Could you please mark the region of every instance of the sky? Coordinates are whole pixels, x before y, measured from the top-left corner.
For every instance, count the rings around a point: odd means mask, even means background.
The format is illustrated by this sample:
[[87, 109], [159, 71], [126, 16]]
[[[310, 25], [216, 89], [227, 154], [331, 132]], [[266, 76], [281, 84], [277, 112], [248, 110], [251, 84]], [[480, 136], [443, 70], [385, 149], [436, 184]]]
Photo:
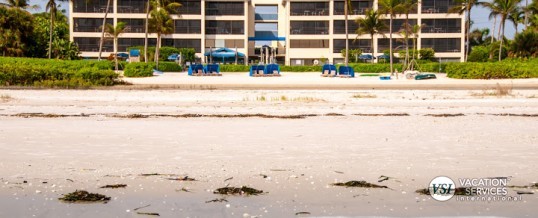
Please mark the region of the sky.
[[[487, 9], [477, 6], [471, 12], [471, 18], [474, 23], [471, 29], [480, 28], [488, 28], [492, 31], [493, 21], [488, 19], [489, 13]], [[512, 39], [515, 33], [515, 28], [511, 22], [507, 21], [505, 31], [505, 36], [510, 39]], [[31, 4], [36, 4], [41, 7], [40, 11], [44, 11], [47, 0], [40, 0], [42, 1], [34, 0], [30, 0]], [[62, 8], [67, 11], [68, 7], [68, 2], [60, 2]], [[521, 5], [525, 4], [525, 0], [523, 0]], [[495, 31], [498, 32], [498, 24]]]

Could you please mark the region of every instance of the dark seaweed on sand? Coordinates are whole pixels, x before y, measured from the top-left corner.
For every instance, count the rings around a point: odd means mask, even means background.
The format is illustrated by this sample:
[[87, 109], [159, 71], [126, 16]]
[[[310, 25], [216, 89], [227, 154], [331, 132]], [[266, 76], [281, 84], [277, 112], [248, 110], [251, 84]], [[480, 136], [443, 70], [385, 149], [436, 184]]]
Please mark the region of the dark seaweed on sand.
[[124, 188], [128, 185], [124, 184], [115, 184], [111, 185], [107, 185], [99, 187], [101, 188], [110, 188], [114, 189], [119, 188]]
[[[466, 190], [469, 187], [459, 187], [455, 189], [455, 195], [464, 195], [468, 196], [477, 195], [472, 193], [472, 192], [468, 194]], [[414, 191], [417, 193], [424, 195], [430, 195], [429, 189], [427, 188], [423, 188], [425, 189], [421, 189]]]
[[106, 202], [110, 200], [111, 198], [107, 196], [96, 193], [90, 193], [86, 191], [82, 190], [77, 190], [74, 192], [63, 195], [65, 196], [61, 198], [59, 198], [59, 200], [69, 202]]
[[389, 188], [386, 186], [382, 186], [366, 182], [367, 181], [347, 181], [349, 182], [341, 183], [337, 183], [331, 184], [335, 186], [353, 187], [371, 188]]
[[250, 187], [244, 186], [240, 187], [242, 188], [234, 187], [227, 187], [219, 188], [214, 191], [214, 194], [229, 195], [245, 195], [247, 196], [252, 195], [256, 195], [263, 194], [263, 192], [262, 190], [258, 190]]

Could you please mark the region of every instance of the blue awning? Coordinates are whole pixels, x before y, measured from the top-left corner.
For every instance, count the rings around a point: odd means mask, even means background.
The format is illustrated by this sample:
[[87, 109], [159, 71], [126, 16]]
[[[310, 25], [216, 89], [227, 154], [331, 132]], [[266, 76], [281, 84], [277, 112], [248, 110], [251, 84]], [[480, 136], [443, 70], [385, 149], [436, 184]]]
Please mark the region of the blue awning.
[[[234, 58], [236, 55], [236, 51], [228, 48], [220, 48], [210, 52], [206, 52], [205, 51], [204, 56], [211, 56], [214, 58]], [[243, 53], [239, 52], [237, 52], [237, 56], [240, 57], [245, 57], [245, 55]]]

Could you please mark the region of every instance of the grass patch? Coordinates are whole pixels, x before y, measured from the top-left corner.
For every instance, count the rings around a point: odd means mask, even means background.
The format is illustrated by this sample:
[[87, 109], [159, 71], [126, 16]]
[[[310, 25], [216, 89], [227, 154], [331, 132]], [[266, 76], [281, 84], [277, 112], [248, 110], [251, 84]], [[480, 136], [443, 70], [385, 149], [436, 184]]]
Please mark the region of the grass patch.
[[495, 87], [496, 88], [483, 90], [481, 93], [471, 93], [471, 96], [480, 97], [494, 96], [498, 97], [513, 96], [512, 92], [513, 88], [512, 86], [502, 85], [501, 86], [498, 82]]
[[377, 73], [366, 73], [364, 74], [359, 74], [360, 77], [376, 77], [381, 75]]
[[352, 187], [370, 188], [388, 188], [387, 186], [383, 186], [370, 183], [360, 180], [362, 181], [358, 181], [352, 180], [354, 181], [350, 181], [343, 183], [334, 183], [331, 185], [335, 186]]
[[0, 102], [8, 102], [14, 99], [14, 97], [13, 99], [10, 95], [6, 94], [2, 94], [1, 96], [0, 94]]
[[242, 195], [246, 196], [263, 194], [264, 192], [261, 190], [255, 189], [247, 186], [243, 186], [239, 188], [237, 187], [225, 187], [216, 189], [213, 193], [215, 194], [228, 195]]
[[111, 198], [107, 196], [101, 194], [95, 193], [90, 193], [86, 191], [82, 190], [77, 190], [74, 192], [63, 195], [65, 196], [61, 198], [59, 198], [59, 200], [67, 202], [75, 203], [76, 202], [106, 202], [110, 200]]
[[128, 186], [125, 184], [115, 184], [111, 185], [107, 185], [99, 187], [101, 188], [113, 188], [111, 189], [124, 188]]
[[372, 94], [355, 94], [351, 97], [354, 98], [377, 98], [377, 96]]

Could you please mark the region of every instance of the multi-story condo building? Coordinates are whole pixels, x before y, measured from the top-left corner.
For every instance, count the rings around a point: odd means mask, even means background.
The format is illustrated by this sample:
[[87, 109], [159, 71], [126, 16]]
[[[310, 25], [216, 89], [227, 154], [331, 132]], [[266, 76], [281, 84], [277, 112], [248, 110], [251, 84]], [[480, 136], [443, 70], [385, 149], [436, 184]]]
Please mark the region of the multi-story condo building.
[[[180, 48], [194, 48], [203, 63], [205, 59], [202, 55], [211, 48], [227, 47], [245, 54], [246, 63], [258, 62], [260, 56], [260, 47], [266, 45], [276, 49], [276, 58], [279, 63], [289, 65], [309, 65], [325, 60], [335, 63], [344, 62], [340, 52], [345, 48], [344, 1], [340, 0], [174, 0], [182, 4], [177, 14], [172, 15], [175, 25], [175, 33], [163, 36], [161, 46], [172, 46]], [[417, 7], [413, 9], [409, 17], [410, 24], [423, 24], [416, 43], [418, 48], [433, 48], [440, 61], [462, 61], [464, 54], [464, 17], [456, 13], [449, 13], [449, 9], [457, 5], [456, 0], [421, 0]], [[106, 8], [107, 0], [74, 0], [69, 2], [70, 12], [69, 16], [70, 22], [71, 40], [77, 43], [84, 57], [95, 58], [98, 54], [100, 30]], [[118, 52], [125, 52], [128, 47], [144, 45], [146, 8], [147, 0], [114, 0], [109, 10], [107, 23], [126, 22], [127, 26], [125, 33], [120, 36], [118, 43]], [[357, 35], [355, 32], [358, 26], [355, 20], [363, 16], [368, 9], [379, 9], [378, 0], [352, 0], [348, 24], [350, 50], [360, 48], [363, 53], [369, 53], [377, 56], [389, 47], [388, 33], [375, 35], [372, 47], [370, 35]], [[402, 50], [404, 43], [403, 36], [398, 33], [404, 22], [404, 15], [396, 17], [393, 23], [393, 48]], [[104, 42], [103, 57], [107, 57], [114, 49], [112, 39]], [[149, 44], [153, 47], [156, 43], [156, 34], [150, 34]], [[384, 22], [389, 22], [387, 15]]]

